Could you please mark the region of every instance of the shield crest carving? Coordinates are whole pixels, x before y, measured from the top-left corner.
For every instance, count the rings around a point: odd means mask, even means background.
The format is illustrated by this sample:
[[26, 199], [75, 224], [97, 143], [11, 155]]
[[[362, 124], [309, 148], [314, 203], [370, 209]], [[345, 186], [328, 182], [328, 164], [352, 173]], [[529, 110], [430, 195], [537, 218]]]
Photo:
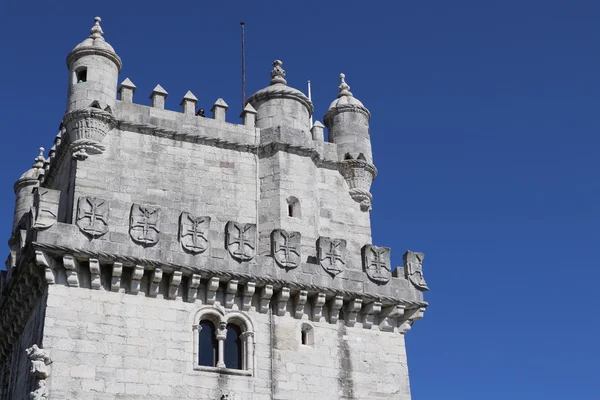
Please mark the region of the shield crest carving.
[[256, 233], [256, 224], [246, 224], [229, 221], [226, 226], [226, 245], [229, 252], [232, 257], [240, 261], [247, 261], [252, 259], [255, 253]]
[[108, 232], [108, 225], [109, 205], [106, 200], [94, 197], [80, 197], [78, 200], [76, 223], [80, 230], [93, 238], [98, 238]]
[[390, 256], [391, 251], [390, 248], [384, 247], [379, 247], [372, 245], [365, 245], [363, 248], [363, 268], [369, 278], [374, 282], [378, 284], [386, 284], [391, 279]]
[[334, 277], [338, 274], [342, 272], [345, 265], [346, 255], [346, 241], [342, 239], [332, 239], [328, 237], [320, 237], [318, 240], [318, 258], [323, 269]]
[[134, 242], [141, 244], [145, 246], [150, 246], [155, 244], [159, 241], [161, 208], [160, 207], [137, 204], [134, 203], [131, 208], [130, 221], [130, 235]]
[[272, 249], [272, 254], [275, 260], [280, 267], [288, 269], [296, 268], [300, 264], [301, 256], [300, 244], [301, 236], [300, 232], [289, 232], [280, 229], [276, 229], [271, 233]]
[[423, 277], [422, 264], [424, 258], [424, 254], [419, 252], [413, 252], [409, 250], [403, 256], [403, 260], [404, 262], [406, 279], [410, 280], [410, 281], [417, 289], [424, 290], [429, 290], [426, 282]]
[[32, 227], [34, 229], [46, 229], [54, 225], [56, 221], [58, 213], [58, 208], [60, 195], [60, 191], [56, 190], [41, 188], [35, 188], [34, 193], [33, 206], [31, 210], [33, 222]]
[[183, 249], [191, 253], [196, 254], [204, 252], [208, 247], [208, 230], [210, 226], [211, 218], [207, 216], [195, 217], [186, 212], [181, 212], [179, 224], [179, 239]]

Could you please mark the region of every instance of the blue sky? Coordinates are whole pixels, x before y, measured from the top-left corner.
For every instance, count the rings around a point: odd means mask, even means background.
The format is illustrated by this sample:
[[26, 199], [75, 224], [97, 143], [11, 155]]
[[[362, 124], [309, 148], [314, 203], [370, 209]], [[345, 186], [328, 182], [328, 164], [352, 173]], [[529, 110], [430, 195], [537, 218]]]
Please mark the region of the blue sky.
[[337, 92], [339, 72], [344, 72], [355, 96], [371, 110], [373, 154], [379, 174], [373, 185], [374, 207], [372, 214], [374, 244], [392, 247], [392, 262], [399, 266], [405, 249], [425, 252], [424, 275], [431, 289], [426, 295], [431, 307], [406, 336], [414, 400], [599, 399], [600, 323], [598, 313], [600, 191], [598, 98], [600, 91], [600, 4], [596, 1], [519, 0], [491, 1], [474, 0], [297, 2], [124, 2], [18, 2], [11, 0], [0, 7], [1, 72], [3, 92], [0, 101], [4, 150], [0, 181], [0, 223], [8, 239], [14, 201], [12, 183], [32, 164], [38, 146], [50, 147], [65, 108], [67, 73], [65, 59], [68, 52], [87, 35], [96, 14], [102, 17], [105, 36], [123, 59], [122, 80], [128, 77], [137, 85], [136, 102], [148, 104], [151, 88], [160, 83], [169, 93], [167, 108], [176, 110], [186, 90], [192, 90], [206, 110], [221, 96], [230, 104], [229, 121], [235, 122], [240, 111], [239, 20], [246, 20], [248, 94], [268, 85], [271, 61], [283, 59], [289, 84], [304, 90], [307, 78], [312, 81], [315, 118], [320, 120]]

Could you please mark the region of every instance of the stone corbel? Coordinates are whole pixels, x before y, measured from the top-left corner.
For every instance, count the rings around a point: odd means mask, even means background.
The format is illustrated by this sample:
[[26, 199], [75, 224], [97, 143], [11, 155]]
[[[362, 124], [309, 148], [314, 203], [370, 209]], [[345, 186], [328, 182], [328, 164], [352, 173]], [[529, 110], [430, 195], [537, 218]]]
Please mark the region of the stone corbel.
[[235, 302], [235, 298], [238, 288], [239, 281], [237, 280], [230, 280], [227, 285], [227, 287], [225, 299], [225, 305], [224, 303], [225, 308], [230, 309], [232, 308]]
[[404, 315], [405, 306], [400, 304], [392, 306], [383, 308], [380, 314], [379, 323], [379, 329], [382, 331], [392, 331], [396, 325], [396, 320], [400, 317]]
[[255, 292], [256, 284], [255, 282], [247, 282], [244, 289], [244, 293], [242, 301], [242, 310], [245, 311], [249, 311], [251, 307], [252, 303], [252, 299]]
[[276, 300], [277, 304], [277, 309], [276, 314], [279, 316], [283, 316], [286, 314], [288, 301], [290, 297], [290, 288], [286, 287], [282, 287], [280, 291], [278, 292]]
[[201, 276], [198, 274], [193, 274], [191, 278], [190, 277], [188, 292], [187, 301], [193, 303], [195, 302], [198, 296], [198, 289], [200, 285], [201, 281]]
[[353, 328], [358, 321], [358, 314], [362, 307], [362, 299], [358, 298], [354, 299], [347, 303], [346, 308], [346, 325]]
[[210, 305], [214, 304], [216, 300], [216, 296], [219, 286], [219, 278], [217, 277], [212, 277], [207, 284], [206, 293], [206, 304]]
[[298, 294], [295, 299], [295, 318], [300, 319], [301, 319], [304, 313], [305, 305], [307, 301], [308, 292], [305, 290], [301, 290]]
[[260, 298], [260, 313], [267, 313], [269, 309], [270, 305], [270, 299], [272, 298], [273, 292], [273, 286], [271, 285], [265, 285], [261, 291]]
[[92, 290], [93, 289], [101, 289], [100, 265], [99, 261], [96, 259], [91, 258], [90, 260], [89, 258], [90, 280]]
[[400, 333], [404, 334], [411, 329], [414, 322], [415, 321], [423, 318], [425, 310], [425, 307], [418, 308], [409, 310], [405, 310], [403, 317], [399, 320], [399, 324], [398, 328]]
[[35, 250], [35, 259], [36, 265], [44, 268], [45, 281], [49, 284], [55, 284], [55, 273], [57, 265], [56, 261], [46, 253], [40, 250]]
[[140, 290], [141, 279], [142, 279], [144, 272], [144, 267], [139, 265], [136, 265], [133, 270], [131, 280], [130, 290], [131, 294], [138, 294]]
[[171, 277], [171, 278], [168, 291], [168, 298], [171, 299], [175, 299], [177, 296], [179, 292], [179, 288], [181, 283], [182, 277], [182, 272], [180, 271], [174, 271]]
[[364, 317], [363, 320], [363, 328], [369, 329], [374, 325], [375, 316], [381, 312], [381, 308], [382, 304], [376, 301], [377, 302], [372, 302], [363, 306], [362, 311]]
[[80, 268], [79, 262], [76, 258], [71, 255], [63, 255], [63, 265], [66, 270], [67, 282], [68, 286], [75, 287], [79, 287], [79, 279], [78, 275]]
[[319, 293], [314, 297], [313, 302], [312, 317], [312, 321], [319, 322], [323, 316], [323, 307], [326, 301], [326, 294], [324, 293]]
[[339, 318], [340, 311], [343, 305], [343, 296], [336, 296], [331, 300], [329, 304], [330, 312], [330, 323], [336, 324], [338, 322]]
[[122, 263], [116, 261], [113, 265], [112, 275], [111, 282], [111, 291], [116, 292], [118, 292], [120, 288], [122, 272], [123, 271], [123, 267]]
[[158, 267], [151, 273], [149, 290], [148, 295], [150, 297], [155, 297], [159, 294], [160, 288], [160, 284], [162, 280], [163, 276], [163, 272], [162, 268]]

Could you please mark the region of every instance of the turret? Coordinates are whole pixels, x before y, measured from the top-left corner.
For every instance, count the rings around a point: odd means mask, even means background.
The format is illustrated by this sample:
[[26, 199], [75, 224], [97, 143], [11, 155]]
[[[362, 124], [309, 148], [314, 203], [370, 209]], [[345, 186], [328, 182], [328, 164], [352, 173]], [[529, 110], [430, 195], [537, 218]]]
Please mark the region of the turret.
[[33, 166], [23, 174], [21, 176], [14, 185], [15, 199], [15, 207], [12, 230], [14, 231], [21, 223], [25, 215], [28, 214], [34, 202], [34, 196], [33, 189], [39, 186], [40, 179], [43, 177], [45, 172], [44, 167], [45, 159], [43, 155], [44, 148], [39, 148], [39, 154], [35, 159]]
[[340, 171], [348, 183], [350, 194], [354, 200], [360, 203], [362, 211], [369, 211], [371, 207], [371, 199], [370, 186], [377, 172], [373, 162], [370, 137], [369, 121], [371, 116], [369, 111], [350, 91], [350, 87], [345, 81], [345, 76], [342, 72], [340, 76], [340, 81], [338, 98], [332, 102], [324, 117], [324, 122], [328, 129], [329, 141], [337, 144], [338, 159], [342, 161]]
[[101, 19], [96, 16], [94, 25], [90, 31], [90, 36], [75, 47], [67, 56], [67, 65], [69, 69], [69, 85], [67, 111], [75, 110], [90, 107], [95, 100], [104, 111], [107, 106], [114, 110], [116, 100], [118, 75], [122, 65], [121, 60], [111, 45], [105, 41], [100, 23]]
[[67, 57], [67, 65], [69, 69], [69, 86], [67, 106], [67, 113], [64, 118], [64, 123], [66, 127], [71, 145], [71, 151], [74, 157], [79, 160], [84, 160], [91, 154], [96, 154], [104, 152], [104, 147], [101, 143], [103, 138], [115, 125], [115, 120], [112, 114], [116, 103], [118, 74], [122, 66], [121, 60], [111, 45], [106, 42], [103, 37], [103, 31], [100, 25], [101, 18], [95, 17], [95, 24], [90, 31], [90, 36], [74, 48]]
[[312, 102], [299, 90], [289, 87], [285, 78], [285, 72], [282, 67], [282, 62], [276, 59], [273, 63], [270, 85], [252, 95], [247, 102], [253, 106], [256, 111], [256, 126], [261, 129], [280, 126], [291, 127], [306, 132], [308, 138], [310, 135], [310, 118], [314, 108]]

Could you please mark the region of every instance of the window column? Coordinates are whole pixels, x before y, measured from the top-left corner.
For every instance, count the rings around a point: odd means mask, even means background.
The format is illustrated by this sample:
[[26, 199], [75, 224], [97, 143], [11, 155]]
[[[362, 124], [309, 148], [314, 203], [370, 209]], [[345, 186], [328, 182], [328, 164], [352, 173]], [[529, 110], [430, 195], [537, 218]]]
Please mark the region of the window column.
[[242, 361], [242, 369], [248, 371], [254, 376], [254, 342], [253, 340], [254, 336], [254, 332], [245, 331], [247, 332], [243, 332], [241, 336], [243, 340], [242, 343], [242, 352], [243, 356]]
[[227, 336], [226, 322], [219, 322], [219, 328], [216, 333], [216, 338], [218, 342], [218, 355], [217, 360], [216, 367], [222, 368], [226, 368], [224, 361], [224, 343]]

